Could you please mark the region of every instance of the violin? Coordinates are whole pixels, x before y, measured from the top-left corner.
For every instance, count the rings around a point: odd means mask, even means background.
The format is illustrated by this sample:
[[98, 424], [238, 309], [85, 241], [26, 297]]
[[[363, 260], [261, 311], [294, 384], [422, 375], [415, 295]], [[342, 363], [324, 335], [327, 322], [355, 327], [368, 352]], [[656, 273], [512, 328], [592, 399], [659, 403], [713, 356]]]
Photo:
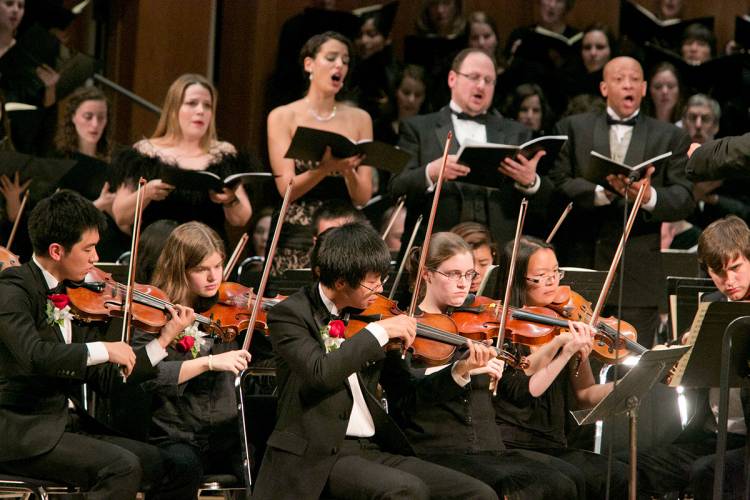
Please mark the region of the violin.
[[[71, 302], [71, 310], [73, 314], [79, 321], [88, 322], [104, 321], [113, 317], [123, 317], [125, 296], [127, 292], [127, 286], [114, 280], [109, 274], [96, 268], [90, 273], [94, 280], [81, 282], [67, 286], [67, 294]], [[172, 305], [163, 291], [150, 285], [135, 284], [133, 292], [133, 300], [131, 312], [133, 316], [133, 325], [145, 331], [157, 335], [169, 319], [167, 307]], [[233, 338], [231, 330], [223, 330], [217, 323], [202, 315], [196, 315], [196, 321], [204, 326], [206, 333], [218, 336], [224, 341], [231, 341]]]
[[[423, 313], [415, 317], [417, 321], [417, 336], [411, 346], [413, 358], [428, 366], [437, 366], [449, 363], [458, 347], [466, 345], [466, 341], [480, 343], [474, 340], [461, 337], [454, 321], [448, 316], [441, 314]], [[398, 308], [396, 302], [378, 294], [375, 301], [366, 309], [358, 314], [347, 314], [345, 318], [346, 326], [345, 337], [349, 338], [362, 330], [368, 323], [405, 313]], [[513, 368], [524, 369], [529, 367], [525, 358], [519, 358], [506, 350], [495, 348], [496, 357]]]
[[[451, 317], [456, 324], [461, 335], [474, 340], [484, 340], [497, 338], [499, 332], [501, 311], [499, 302], [487, 297], [479, 296], [468, 306], [463, 306], [456, 309], [452, 312]], [[519, 320], [515, 315], [515, 311], [523, 311], [541, 316], [556, 318], [561, 318], [555, 311], [544, 307], [527, 306], [520, 309], [511, 309], [506, 320], [505, 335], [510, 342], [528, 345], [542, 345], [552, 340], [559, 332], [559, 326]]]
[[[596, 330], [593, 352], [596, 357], [607, 363], [619, 363], [632, 354], [639, 355], [644, 353], [647, 349], [636, 341], [637, 337], [637, 331], [631, 324], [614, 317], [600, 318], [595, 326]], [[587, 300], [568, 286], [563, 285], [559, 287], [558, 293], [553, 302], [548, 307], [570, 320], [586, 322], [590, 322], [593, 312], [591, 302]], [[616, 341], [619, 328], [619, 342]]]
[[5, 268], [20, 266], [20, 261], [18, 256], [5, 247], [0, 246], [0, 271], [7, 269]]
[[[220, 326], [224, 330], [233, 332], [233, 338], [242, 332], [248, 329], [251, 311], [247, 304], [252, 304], [255, 297], [251, 288], [232, 282], [223, 282], [219, 287], [217, 303], [203, 313]], [[262, 298], [262, 306], [256, 319], [254, 329], [262, 331], [267, 337], [268, 331], [266, 311], [287, 297], [282, 295], [278, 295], [273, 298]]]

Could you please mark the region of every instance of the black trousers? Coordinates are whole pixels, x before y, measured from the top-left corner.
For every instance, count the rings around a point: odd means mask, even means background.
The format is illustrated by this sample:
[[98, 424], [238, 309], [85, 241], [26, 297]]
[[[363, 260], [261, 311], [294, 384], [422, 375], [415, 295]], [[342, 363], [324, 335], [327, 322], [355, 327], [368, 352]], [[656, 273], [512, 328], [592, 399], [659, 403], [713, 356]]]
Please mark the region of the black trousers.
[[624, 499], [628, 498], [628, 490], [629, 468], [627, 464], [620, 461], [613, 457], [612, 461], [611, 478], [609, 484], [609, 497], [607, 497], [607, 478], [608, 456], [573, 448], [552, 448], [548, 449], [537, 449], [536, 451], [556, 457], [579, 469], [585, 478], [586, 486], [587, 500], [603, 500], [607, 498], [614, 500]]
[[327, 498], [354, 500], [375, 499], [394, 499], [415, 500], [440, 499], [471, 500], [497, 500], [498, 497], [490, 486], [478, 480], [451, 469], [413, 457], [392, 454], [381, 451], [377, 445], [365, 439], [346, 439], [342, 445], [339, 458], [331, 471], [323, 496]]
[[526, 450], [507, 450], [498, 454], [461, 454], [419, 455], [425, 459], [468, 474], [492, 486], [498, 496], [510, 499], [527, 499], [532, 500], [551, 499], [584, 499], [586, 487], [583, 476], [579, 470], [565, 462], [554, 457]]
[[[639, 495], [646, 499], [651, 495], [659, 495], [670, 492], [691, 492], [697, 500], [710, 499], [712, 495], [716, 442], [716, 436], [710, 433], [706, 433], [687, 442], [679, 442], [639, 452], [637, 460]], [[744, 452], [745, 440], [744, 436], [728, 433], [723, 499], [741, 499], [744, 486]]]
[[94, 500], [103, 499], [132, 500], [140, 489], [141, 479], [145, 470], [152, 479], [158, 478], [163, 472], [160, 454], [156, 448], [147, 444], [127, 439], [108, 436], [104, 437], [97, 437], [69, 432], [65, 432], [56, 446], [48, 452], [35, 457], [0, 463], [0, 470], [6, 473], [44, 479], [80, 487], [87, 492], [87, 498]]

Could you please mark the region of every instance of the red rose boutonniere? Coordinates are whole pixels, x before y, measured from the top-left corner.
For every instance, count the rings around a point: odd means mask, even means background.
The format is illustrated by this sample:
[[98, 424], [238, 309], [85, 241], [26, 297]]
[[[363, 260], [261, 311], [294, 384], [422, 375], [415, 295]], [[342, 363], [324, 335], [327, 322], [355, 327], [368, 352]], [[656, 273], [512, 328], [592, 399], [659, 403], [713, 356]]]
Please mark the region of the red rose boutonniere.
[[339, 348], [341, 344], [345, 339], [345, 334], [346, 324], [341, 320], [337, 319], [329, 322], [325, 327], [321, 328], [320, 333], [324, 343], [327, 353], [331, 352]]
[[200, 347], [205, 343], [204, 335], [197, 327], [197, 323], [192, 324], [194, 325], [189, 326], [182, 332], [177, 337], [174, 342], [174, 347], [178, 352], [183, 353], [191, 352], [193, 358], [197, 357], [200, 351]]
[[51, 294], [47, 296], [46, 314], [49, 325], [57, 324], [61, 328], [64, 324], [65, 319], [72, 319], [72, 314], [70, 311], [70, 298], [65, 294]]

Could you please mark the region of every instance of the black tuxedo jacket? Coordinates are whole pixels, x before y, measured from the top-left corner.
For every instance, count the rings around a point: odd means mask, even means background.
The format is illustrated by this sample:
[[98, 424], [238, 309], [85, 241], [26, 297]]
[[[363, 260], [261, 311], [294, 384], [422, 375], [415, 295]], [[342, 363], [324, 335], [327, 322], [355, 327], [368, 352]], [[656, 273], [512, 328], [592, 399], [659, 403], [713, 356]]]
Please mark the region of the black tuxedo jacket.
[[709, 142], [697, 149], [688, 161], [687, 166], [688, 177], [696, 181], [718, 179], [737, 177], [746, 178], [750, 177], [750, 132], [740, 136], [727, 137]]
[[[47, 321], [46, 310], [48, 289], [41, 271], [32, 261], [21, 266], [7, 270], [0, 275], [0, 444], [0, 461], [15, 460], [34, 456], [50, 451], [59, 441], [68, 423], [68, 398], [80, 393], [81, 383], [88, 383], [91, 389], [106, 392], [122, 380], [118, 366], [111, 363], [87, 366], [87, 348], [85, 343], [100, 340], [102, 332], [98, 327], [86, 327], [74, 323], [72, 344], [65, 344], [60, 327]], [[156, 374], [144, 349], [138, 350], [135, 369], [128, 379], [128, 383], [139, 383]]]
[[[450, 130], [454, 134], [449, 154], [456, 154], [460, 146], [455, 138], [450, 107], [446, 106], [437, 112], [413, 117], [400, 124], [399, 147], [413, 156], [403, 171], [391, 180], [390, 191], [394, 197], [407, 196], [407, 217], [402, 248], [406, 248], [411, 231], [419, 215], [429, 216], [432, 202], [432, 193], [427, 193], [425, 170], [428, 163], [442, 156], [447, 135]], [[495, 190], [455, 181], [447, 181], [443, 186], [434, 226], [434, 231], [446, 231], [462, 221], [475, 221], [488, 225], [495, 241], [502, 243], [513, 237], [520, 203], [525, 195], [513, 187], [512, 178]], [[507, 144], [521, 144], [531, 138], [531, 131], [514, 121], [489, 113], [486, 119], [487, 142]], [[529, 198], [529, 211], [527, 217], [527, 228], [546, 227], [545, 216], [553, 190], [551, 182], [544, 176], [540, 176], [543, 183], [538, 192]]]
[[[640, 210], [626, 246], [625, 259], [624, 301], [627, 306], [652, 307], [664, 300], [665, 281], [662, 269], [660, 251], [660, 227], [662, 222], [677, 221], [688, 217], [695, 207], [692, 195], [692, 186], [685, 176], [686, 153], [690, 142], [689, 136], [679, 128], [639, 114], [624, 163], [634, 165], [669, 150], [674, 154], [658, 167], [652, 177], [652, 184], [657, 194], [656, 207], [651, 211]], [[618, 197], [610, 205], [594, 207], [595, 184], [582, 177], [582, 168], [587, 165], [592, 150], [610, 157], [609, 130], [604, 112], [574, 115], [564, 119], [557, 124], [555, 133], [568, 135], [569, 139], [562, 149], [550, 174], [551, 180], [574, 205], [574, 209], [555, 243], [561, 251], [561, 265], [608, 269], [622, 233], [624, 200]]]
[[414, 454], [403, 434], [373, 395], [379, 379], [384, 351], [373, 335], [363, 332], [348, 339], [338, 349], [327, 354], [319, 332], [329, 322], [329, 314], [320, 297], [317, 282], [292, 295], [269, 311], [268, 320], [271, 340], [276, 354], [279, 397], [277, 423], [268, 440], [254, 495], [264, 499], [286, 498], [305, 499], [317, 499], [322, 492], [345, 437], [353, 401], [347, 378], [356, 372], [376, 430], [374, 439], [384, 451], [400, 454]]

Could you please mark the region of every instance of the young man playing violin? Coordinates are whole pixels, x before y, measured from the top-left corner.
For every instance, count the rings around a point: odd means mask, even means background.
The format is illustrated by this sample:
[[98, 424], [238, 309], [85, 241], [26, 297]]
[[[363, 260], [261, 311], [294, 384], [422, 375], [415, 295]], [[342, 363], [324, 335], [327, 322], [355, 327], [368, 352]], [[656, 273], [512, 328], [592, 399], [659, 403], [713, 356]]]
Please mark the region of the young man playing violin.
[[[718, 388], [696, 390], [695, 411], [689, 422], [672, 444], [643, 452], [638, 455], [639, 490], [651, 494], [660, 494], [670, 491], [684, 490], [691, 492], [696, 499], [711, 498], [712, 493], [717, 433], [719, 393]], [[750, 230], [745, 222], [737, 216], [731, 215], [707, 225], [699, 239], [698, 248], [698, 258], [702, 267], [712, 279], [718, 290], [703, 297], [701, 301], [745, 301], [750, 297]], [[727, 451], [725, 457], [725, 471], [723, 499], [744, 499], [744, 459], [747, 430], [746, 423], [750, 414], [750, 392], [746, 389], [730, 388]]]
[[[276, 427], [269, 439], [254, 493], [258, 498], [271, 499], [363, 498], [443, 499], [494, 499], [498, 497], [487, 484], [460, 473], [416, 458], [404, 435], [374, 396], [385, 356], [384, 348], [389, 341], [396, 341], [409, 348], [416, 335], [416, 320], [403, 314], [373, 322], [342, 342], [337, 337], [340, 324], [333, 319], [349, 308], [364, 310], [375, 301], [382, 288], [381, 278], [389, 269], [390, 256], [387, 246], [373, 229], [360, 224], [348, 224], [326, 232], [318, 238], [312, 254], [312, 265], [320, 280], [292, 295], [269, 311], [268, 322], [272, 344], [276, 354], [279, 401]], [[480, 365], [474, 358], [441, 373], [439, 380], [430, 380], [437, 391]], [[421, 379], [407, 380], [404, 384], [419, 384]]]
[[104, 330], [75, 322], [67, 305], [64, 283], [82, 281], [98, 260], [95, 247], [104, 224], [103, 215], [87, 200], [74, 192], [62, 190], [39, 202], [29, 217], [29, 231], [34, 251], [32, 262], [4, 271], [0, 278], [0, 443], [0, 469], [3, 473], [40, 478], [81, 487], [90, 499], [133, 499], [142, 484], [151, 484], [153, 492], [167, 475], [158, 449], [150, 445], [119, 437], [103, 435], [101, 427], [81, 409], [81, 385], [86, 382], [91, 389], [106, 393], [126, 376], [129, 383], [137, 383], [154, 376], [156, 364], [166, 356], [165, 348], [185, 326], [186, 311], [180, 307], [168, 309], [172, 318], [155, 338], [141, 349], [134, 350], [125, 342], [97, 342]]

